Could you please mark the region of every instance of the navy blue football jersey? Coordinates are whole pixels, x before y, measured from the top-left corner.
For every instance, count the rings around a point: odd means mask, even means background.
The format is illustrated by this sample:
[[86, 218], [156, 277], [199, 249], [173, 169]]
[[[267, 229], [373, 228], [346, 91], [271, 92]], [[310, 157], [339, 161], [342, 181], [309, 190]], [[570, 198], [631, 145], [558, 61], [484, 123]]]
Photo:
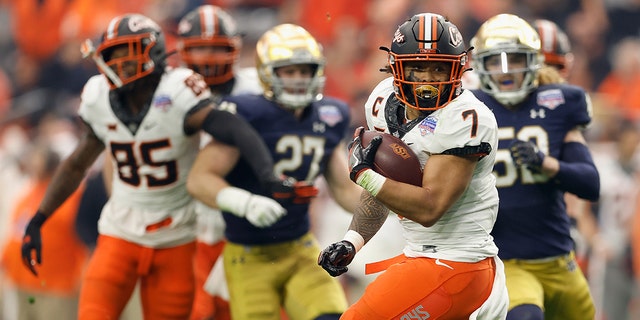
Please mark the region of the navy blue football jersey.
[[[260, 95], [239, 95], [226, 97], [220, 105], [220, 108], [235, 113], [248, 121], [257, 131], [264, 140], [274, 159], [274, 172], [292, 177], [299, 181], [313, 182], [317, 177], [325, 172], [329, 160], [334, 152], [345, 152], [346, 157], [346, 150], [335, 150], [337, 145], [344, 140], [348, 131], [350, 122], [349, 108], [344, 102], [326, 97], [305, 108], [303, 117], [299, 120], [289, 111]], [[287, 213], [283, 218], [268, 228], [257, 228], [244, 219], [223, 211], [226, 226], [225, 235], [231, 242], [250, 245], [276, 243], [299, 238], [310, 230], [310, 224], [308, 212], [309, 204], [293, 204], [285, 206]], [[242, 158], [226, 178], [231, 185], [265, 196], [271, 196], [262, 189], [252, 171]]]
[[515, 139], [534, 142], [543, 153], [561, 160], [561, 153], [565, 136], [573, 128], [586, 126], [591, 120], [591, 105], [588, 97], [582, 89], [574, 86], [553, 84], [541, 86], [528, 96], [516, 110], [508, 110], [487, 93], [477, 90], [472, 92], [493, 111], [497, 120], [499, 129], [499, 142], [494, 172], [500, 199], [499, 212], [492, 234], [499, 249], [499, 256], [503, 259], [535, 259], [565, 254], [573, 249], [573, 243], [569, 232], [570, 222], [564, 201], [564, 192], [559, 189], [555, 181], [543, 175], [534, 173], [525, 168], [517, 168], [512, 160], [508, 147]]

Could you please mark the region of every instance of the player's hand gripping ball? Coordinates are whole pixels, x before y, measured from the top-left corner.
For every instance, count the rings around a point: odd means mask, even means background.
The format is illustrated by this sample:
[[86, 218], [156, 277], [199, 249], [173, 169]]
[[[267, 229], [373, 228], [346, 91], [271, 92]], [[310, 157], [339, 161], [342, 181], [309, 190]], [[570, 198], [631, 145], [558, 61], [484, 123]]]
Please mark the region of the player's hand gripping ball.
[[[374, 137], [381, 136], [381, 141], [375, 152], [375, 156], [372, 164], [370, 168], [382, 175], [393, 180], [418, 186], [422, 186], [422, 178], [423, 174], [422, 167], [417, 156], [409, 146], [404, 143], [401, 139], [390, 134], [372, 130], [365, 130], [361, 127], [355, 130], [354, 139], [350, 146], [350, 154], [352, 157], [354, 152], [363, 151], [368, 147]], [[361, 146], [357, 146], [358, 142]]]

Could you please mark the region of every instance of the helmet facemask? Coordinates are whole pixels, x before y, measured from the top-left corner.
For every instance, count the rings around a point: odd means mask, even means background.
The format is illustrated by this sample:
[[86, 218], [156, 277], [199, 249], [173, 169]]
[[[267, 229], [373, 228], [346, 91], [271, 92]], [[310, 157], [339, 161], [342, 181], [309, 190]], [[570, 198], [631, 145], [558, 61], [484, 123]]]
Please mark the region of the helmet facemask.
[[[155, 36], [152, 34], [141, 34], [121, 37], [111, 40], [103, 42], [97, 49], [96, 54], [101, 57], [107, 67], [114, 72], [109, 72], [103, 70], [103, 66], [98, 65], [101, 72], [106, 76], [109, 81], [111, 89], [119, 88], [148, 75], [152, 73], [155, 67], [155, 63], [150, 57], [149, 52], [155, 43]], [[127, 48], [127, 55], [113, 58], [112, 56], [115, 50], [121, 48]]]
[[210, 86], [219, 85], [231, 80], [234, 76], [234, 66], [239, 57], [241, 44], [240, 37], [215, 36], [209, 39], [195, 38], [184, 38], [179, 44], [179, 51], [182, 61], [190, 68], [203, 76], [206, 83]]
[[485, 21], [471, 41], [471, 45], [475, 48], [474, 55], [471, 63], [474, 70], [478, 73], [481, 84], [479, 88], [492, 96], [504, 106], [511, 107], [519, 104], [534, 90], [538, 87], [537, 74], [542, 65], [544, 59], [540, 51], [540, 39], [538, 34], [532, 26], [520, 17], [510, 14], [499, 14]]
[[312, 76], [309, 78], [282, 78], [277, 75], [277, 68], [274, 68], [270, 93], [272, 94], [272, 99], [285, 107], [291, 109], [298, 109], [306, 107], [311, 103], [322, 99], [322, 94], [325, 82], [325, 78], [317, 75], [319, 66], [315, 64], [312, 64]]
[[[510, 106], [517, 105], [526, 98], [526, 96], [538, 86], [537, 75], [538, 71], [541, 67], [541, 58], [538, 52], [531, 50], [516, 48], [485, 52], [474, 57], [477, 61], [473, 68], [478, 72], [481, 84], [481, 89], [491, 95], [499, 102], [504, 105]], [[524, 62], [523, 66], [521, 63], [513, 64], [513, 58]], [[514, 85], [509, 89], [504, 86]]]
[[[394, 86], [397, 98], [408, 106], [421, 111], [433, 111], [444, 107], [461, 93], [461, 78], [466, 62], [466, 52], [460, 55], [428, 54], [396, 54], [390, 51], [388, 62], [394, 77]], [[431, 62], [443, 62], [451, 65], [451, 70], [448, 79], [443, 81], [424, 81], [416, 78], [411, 71], [407, 74], [405, 73], [407, 64], [426, 61]]]
[[[409, 108], [418, 110], [422, 112], [432, 112], [442, 108], [461, 94], [462, 75], [467, 67], [467, 51], [464, 45], [464, 40], [457, 27], [441, 15], [429, 13], [416, 14], [399, 26], [394, 35], [390, 48], [380, 48], [388, 53], [388, 66], [394, 76], [394, 84], [395, 96]], [[413, 74], [412, 68], [417, 75]]]

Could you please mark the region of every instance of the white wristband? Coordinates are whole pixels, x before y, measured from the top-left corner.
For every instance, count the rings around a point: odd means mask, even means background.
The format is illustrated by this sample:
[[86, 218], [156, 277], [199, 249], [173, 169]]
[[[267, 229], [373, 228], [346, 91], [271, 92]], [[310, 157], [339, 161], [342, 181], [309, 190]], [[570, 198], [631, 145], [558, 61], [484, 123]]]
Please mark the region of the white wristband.
[[349, 242], [354, 245], [355, 249], [356, 253], [357, 252], [364, 246], [365, 242], [364, 238], [356, 231], [354, 230], [348, 230], [343, 239], [344, 240]]
[[358, 177], [356, 183], [362, 187], [375, 197], [379, 192], [387, 179], [385, 177], [371, 169], [369, 169], [361, 173]]
[[219, 209], [229, 212], [237, 216], [242, 217], [246, 215], [247, 206], [252, 195], [252, 193], [242, 189], [234, 187], [226, 187], [219, 191], [216, 197], [216, 202]]

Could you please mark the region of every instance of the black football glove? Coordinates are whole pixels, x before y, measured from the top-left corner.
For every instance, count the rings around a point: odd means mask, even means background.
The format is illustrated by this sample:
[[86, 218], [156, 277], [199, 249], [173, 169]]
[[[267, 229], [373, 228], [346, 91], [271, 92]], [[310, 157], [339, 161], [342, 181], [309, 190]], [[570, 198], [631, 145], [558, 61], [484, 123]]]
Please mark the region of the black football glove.
[[276, 201], [283, 203], [305, 204], [310, 202], [318, 193], [318, 189], [311, 183], [296, 180], [295, 178], [283, 176], [280, 178], [275, 178], [265, 183], [265, 187]]
[[545, 155], [539, 150], [535, 144], [530, 141], [515, 140], [511, 144], [509, 148], [513, 162], [519, 167], [524, 166], [533, 172], [538, 173], [542, 173], [542, 165]]
[[[25, 265], [36, 277], [38, 274], [35, 268], [36, 262], [39, 266], [42, 263], [41, 256], [42, 245], [41, 234], [40, 230], [44, 222], [48, 217], [38, 211], [32, 218], [25, 229], [21, 249], [22, 260]], [[31, 251], [35, 251], [35, 258], [34, 258]]]
[[331, 276], [336, 277], [348, 271], [347, 265], [351, 263], [355, 256], [356, 252], [354, 245], [350, 242], [343, 239], [342, 241], [331, 244], [321, 252], [318, 258], [318, 264], [330, 274]]
[[355, 130], [353, 139], [349, 145], [349, 157], [350, 175], [350, 179], [355, 182], [357, 182], [357, 177], [366, 170], [372, 169], [374, 162], [376, 152], [382, 141], [382, 136], [377, 136], [371, 139], [370, 143], [365, 148], [362, 144], [362, 135], [364, 131], [364, 127], [359, 127]]

